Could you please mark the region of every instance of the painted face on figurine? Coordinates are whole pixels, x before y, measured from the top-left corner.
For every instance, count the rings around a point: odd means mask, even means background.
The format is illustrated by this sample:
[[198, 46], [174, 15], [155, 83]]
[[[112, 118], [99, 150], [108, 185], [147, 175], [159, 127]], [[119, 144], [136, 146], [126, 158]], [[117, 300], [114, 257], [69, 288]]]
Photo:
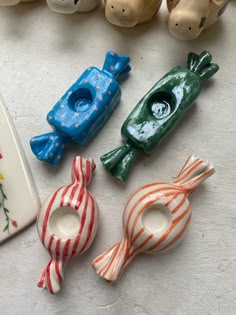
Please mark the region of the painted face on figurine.
[[78, 12], [87, 12], [92, 10], [99, 5], [100, 1], [101, 0], [47, 0], [47, 3], [50, 9], [55, 12], [65, 14], [72, 14]]
[[167, 5], [170, 12], [169, 20], [168, 25], [169, 25], [169, 29], [173, 36], [181, 40], [192, 40], [197, 38], [204, 29], [210, 26], [216, 22], [218, 18], [222, 15], [229, 1], [227, 0], [167, 0]]
[[123, 27], [133, 27], [138, 24], [145, 23], [151, 20], [156, 14], [160, 7], [162, 0], [105, 0], [105, 15], [108, 21], [112, 24]]
[[106, 7], [105, 8], [105, 13], [107, 20], [111, 23], [115, 25], [120, 26], [132, 27], [138, 24], [140, 17], [144, 8], [144, 1], [142, 0], [129, 1], [125, 0], [106, 0], [105, 3]]

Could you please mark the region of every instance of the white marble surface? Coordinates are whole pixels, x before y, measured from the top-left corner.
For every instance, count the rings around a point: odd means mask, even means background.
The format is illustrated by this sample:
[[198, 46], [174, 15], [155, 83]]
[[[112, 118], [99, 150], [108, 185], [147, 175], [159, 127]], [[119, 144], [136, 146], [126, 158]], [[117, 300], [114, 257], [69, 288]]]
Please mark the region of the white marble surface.
[[[0, 92], [3, 96], [15, 123], [28, 159], [42, 200], [58, 186], [68, 183], [72, 159], [75, 153], [94, 158], [98, 167], [90, 188], [96, 197], [100, 207], [101, 217], [100, 229], [96, 240], [91, 249], [83, 256], [74, 259], [68, 267], [62, 293], [52, 297], [47, 291], [37, 288], [36, 284], [43, 268], [48, 260], [48, 255], [39, 241], [35, 224], [16, 237], [0, 246], [0, 314], [6, 315], [23, 314], [68, 315], [72, 314], [89, 315], [143, 314], [164, 315], [236, 315], [236, 202], [235, 185], [236, 127], [235, 123], [236, 111], [236, 52], [235, 31], [236, 1], [232, 0], [228, 10], [221, 21], [194, 42], [180, 42], [171, 37], [167, 29], [165, 5], [154, 23], [128, 30], [117, 29], [106, 22], [101, 9], [90, 14], [67, 16], [58, 15], [50, 11], [42, 1], [0, 10]], [[130, 193], [141, 185], [157, 180], [170, 180], [179, 170], [187, 156], [191, 153], [210, 160], [216, 165], [216, 173], [191, 197], [193, 214], [192, 222], [184, 240], [175, 250], [159, 256], [141, 256], [135, 259], [117, 285], [111, 286], [99, 278], [90, 265], [92, 259], [122, 237], [121, 216], [124, 205]], [[185, 117], [174, 133], [159, 146], [159, 150], [150, 158], [143, 158], [136, 165], [127, 184], [117, 183], [102, 167], [98, 157], [120, 144], [120, 127], [124, 119], [136, 103], [157, 80], [174, 66], [185, 63], [188, 50], [199, 52], [204, 49], [210, 50], [221, 68], [217, 75], [208, 83], [192, 109]], [[51, 130], [44, 117], [50, 108], [85, 68], [91, 65], [101, 66], [106, 51], [111, 49], [131, 56], [133, 69], [131, 77], [122, 84], [123, 95], [121, 104], [104, 128], [87, 148], [72, 147], [65, 156], [64, 162], [58, 168], [47, 166], [37, 160], [30, 151], [29, 137]]]

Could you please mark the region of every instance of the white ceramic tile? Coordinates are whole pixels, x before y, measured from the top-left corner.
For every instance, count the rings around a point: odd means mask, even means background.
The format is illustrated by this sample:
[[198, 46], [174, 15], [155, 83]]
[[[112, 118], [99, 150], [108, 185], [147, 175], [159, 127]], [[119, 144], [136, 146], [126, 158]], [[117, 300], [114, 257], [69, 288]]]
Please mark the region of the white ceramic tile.
[[15, 129], [4, 105], [1, 99], [0, 101], [0, 243], [18, 232], [35, 220], [40, 204], [38, 195], [34, 183], [29, 167], [20, 143]]

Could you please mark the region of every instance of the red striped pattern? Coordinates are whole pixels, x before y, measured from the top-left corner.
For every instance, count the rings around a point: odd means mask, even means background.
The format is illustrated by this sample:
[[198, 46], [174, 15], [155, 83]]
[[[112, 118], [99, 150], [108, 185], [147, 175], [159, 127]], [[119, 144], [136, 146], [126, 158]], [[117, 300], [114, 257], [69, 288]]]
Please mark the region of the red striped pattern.
[[[72, 173], [72, 184], [60, 188], [45, 200], [42, 206], [37, 219], [37, 225], [40, 237], [44, 246], [48, 251], [51, 257], [51, 259], [47, 266], [44, 270], [38, 284], [39, 287], [47, 288], [52, 294], [59, 291], [63, 280], [63, 268], [67, 261], [73, 256], [81, 254], [89, 248], [95, 236], [97, 230], [99, 215], [97, 205], [93, 197], [85, 187], [90, 182], [95, 166], [94, 161], [89, 159], [84, 159], [81, 157], [77, 157], [73, 160]], [[62, 207], [72, 207], [79, 215], [80, 221], [76, 235], [72, 238], [63, 239], [60, 237], [51, 233], [50, 228], [50, 217], [54, 211]]]
[[[125, 233], [125, 237], [121, 242], [116, 244], [93, 261], [93, 266], [99, 275], [110, 282], [114, 282], [118, 280], [125, 269], [134, 256], [140, 253], [157, 253], [171, 248], [181, 240], [186, 230], [191, 218], [191, 211], [188, 199], [188, 194], [195, 190], [202, 181], [214, 173], [214, 168], [211, 164], [203, 160], [190, 156], [185, 163], [174, 182], [170, 184], [163, 182], [158, 182], [144, 186], [131, 195], [127, 203], [123, 215], [123, 224]], [[151, 232], [148, 227], [143, 224], [143, 215], [147, 209], [153, 206], [157, 208], [164, 207], [165, 219], [167, 223], [163, 229]]]

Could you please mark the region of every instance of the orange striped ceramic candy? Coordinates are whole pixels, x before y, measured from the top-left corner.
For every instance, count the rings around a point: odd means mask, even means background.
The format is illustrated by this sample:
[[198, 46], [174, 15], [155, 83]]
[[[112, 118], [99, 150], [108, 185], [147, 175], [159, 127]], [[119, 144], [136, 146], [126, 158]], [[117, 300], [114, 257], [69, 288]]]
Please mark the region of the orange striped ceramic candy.
[[185, 163], [175, 181], [171, 183], [157, 182], [144, 186], [136, 191], [129, 199], [126, 205], [123, 215], [124, 238], [101, 255], [96, 258], [92, 264], [99, 276], [112, 283], [117, 281], [133, 258], [138, 254], [142, 253], [153, 254], [162, 252], [171, 248], [177, 244], [182, 238], [189, 224], [191, 217], [191, 211], [188, 196], [191, 193], [208, 177], [214, 173], [214, 166], [210, 163], [201, 159], [190, 156]]
[[56, 293], [60, 290], [63, 279], [63, 269], [67, 261], [74, 256], [84, 253], [90, 246], [93, 241], [97, 231], [99, 218], [99, 212], [98, 207], [94, 198], [85, 187], [90, 181], [96, 166], [92, 159], [85, 159], [79, 156], [74, 158], [72, 169], [72, 180], [71, 184], [62, 187], [58, 189], [45, 200], [39, 212], [37, 220], [37, 225], [40, 238], [43, 245], [49, 253], [51, 258], [48, 264], [44, 270], [38, 283], [38, 287], [47, 288], [52, 294]]

